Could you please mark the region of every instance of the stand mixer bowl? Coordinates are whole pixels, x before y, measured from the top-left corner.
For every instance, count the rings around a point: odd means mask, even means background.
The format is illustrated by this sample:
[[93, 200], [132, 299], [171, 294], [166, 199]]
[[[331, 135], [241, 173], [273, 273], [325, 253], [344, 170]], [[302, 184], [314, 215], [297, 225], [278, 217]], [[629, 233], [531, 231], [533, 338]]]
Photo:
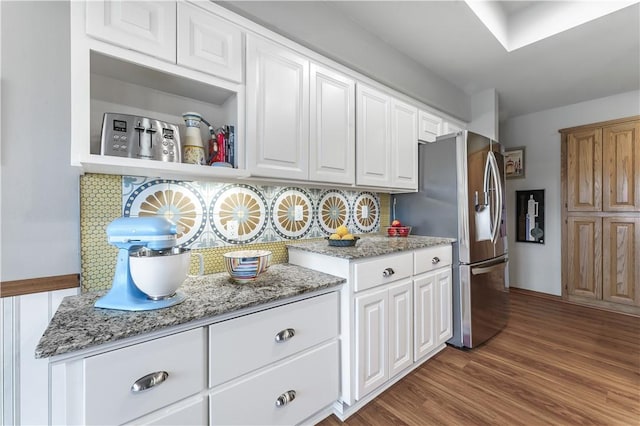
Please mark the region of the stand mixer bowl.
[[178, 288], [186, 280], [190, 266], [191, 252], [189, 249], [174, 247], [166, 250], [158, 250], [142, 249], [131, 254], [129, 259], [130, 263], [130, 270], [134, 285], [144, 293], [152, 300], [161, 300], [173, 296]]

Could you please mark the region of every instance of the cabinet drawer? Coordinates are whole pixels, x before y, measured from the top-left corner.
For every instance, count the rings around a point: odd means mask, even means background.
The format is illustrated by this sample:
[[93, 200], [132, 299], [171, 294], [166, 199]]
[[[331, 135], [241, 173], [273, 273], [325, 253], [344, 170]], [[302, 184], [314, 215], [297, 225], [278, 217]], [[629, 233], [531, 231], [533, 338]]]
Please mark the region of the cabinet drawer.
[[[210, 416], [212, 425], [237, 425], [260, 424], [270, 425], [297, 424], [338, 399], [339, 389], [338, 343], [334, 340], [326, 345], [313, 349], [256, 374], [213, 392], [210, 396]], [[284, 405], [276, 406], [276, 400], [287, 391], [295, 391], [295, 398]]]
[[375, 287], [382, 284], [388, 283], [411, 276], [413, 271], [413, 253], [405, 253], [403, 254], [383, 257], [368, 261], [358, 263], [354, 265], [354, 291], [360, 291]]
[[416, 275], [443, 267], [451, 265], [452, 261], [452, 248], [450, 245], [442, 246], [431, 247], [414, 251], [414, 275]]
[[[338, 336], [338, 296], [336, 292], [327, 294], [212, 325], [209, 328], [210, 356], [209, 361], [210, 387], [212, 387], [330, 339]], [[293, 331], [293, 335], [277, 342], [276, 336], [287, 331]]]
[[[170, 404], [176, 401], [205, 389], [205, 337], [203, 328], [199, 328], [91, 357], [84, 359], [85, 424], [120, 424]], [[165, 380], [145, 390], [136, 392], [132, 391], [132, 384], [151, 373], [165, 372], [169, 374]]]

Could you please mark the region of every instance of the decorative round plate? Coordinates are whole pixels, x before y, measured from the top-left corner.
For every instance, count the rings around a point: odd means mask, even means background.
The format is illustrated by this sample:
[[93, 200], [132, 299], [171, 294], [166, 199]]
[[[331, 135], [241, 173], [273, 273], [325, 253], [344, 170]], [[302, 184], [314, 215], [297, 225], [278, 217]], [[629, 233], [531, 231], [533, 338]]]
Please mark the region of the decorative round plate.
[[177, 236], [177, 245], [181, 247], [187, 246], [196, 241], [205, 228], [204, 214], [205, 210], [205, 201], [198, 191], [194, 190], [188, 183], [179, 181], [153, 180], [142, 185], [132, 192], [125, 204], [124, 216], [162, 216], [177, 224], [178, 231]]
[[323, 193], [318, 204], [318, 220], [320, 225], [324, 232], [333, 234], [338, 226], [346, 224], [349, 213], [349, 204], [347, 199], [341, 191], [335, 190], [328, 190]]
[[[271, 221], [274, 229], [282, 238], [291, 239], [299, 238], [305, 235], [310, 231], [313, 220], [313, 210], [310, 196], [304, 190], [297, 188], [285, 188], [278, 192], [271, 206]], [[301, 211], [301, 220], [296, 220], [296, 207]]]
[[358, 195], [354, 203], [353, 222], [359, 233], [367, 233], [373, 231], [379, 225], [380, 215], [380, 206], [379, 201], [375, 195], [367, 192], [363, 192]]
[[[209, 220], [213, 230], [217, 236], [226, 242], [235, 243], [239, 242], [248, 243], [253, 242], [260, 237], [266, 225], [267, 210], [266, 201], [262, 194], [253, 187], [245, 184], [233, 184], [225, 187], [217, 193], [211, 202], [209, 213]], [[227, 229], [227, 223], [232, 220], [238, 222], [238, 237], [232, 239]]]

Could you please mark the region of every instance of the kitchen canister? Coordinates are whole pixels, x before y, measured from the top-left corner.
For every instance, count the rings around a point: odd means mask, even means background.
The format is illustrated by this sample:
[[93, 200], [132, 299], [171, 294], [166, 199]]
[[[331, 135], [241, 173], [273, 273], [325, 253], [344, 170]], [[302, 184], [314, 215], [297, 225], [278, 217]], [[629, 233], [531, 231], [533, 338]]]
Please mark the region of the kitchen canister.
[[191, 112], [187, 112], [182, 114], [184, 121], [185, 119], [186, 130], [183, 148], [183, 155], [182, 159], [183, 163], [186, 163], [200, 165], [205, 165], [206, 163], [205, 151], [200, 132], [200, 124], [202, 121], [202, 117], [199, 113]]

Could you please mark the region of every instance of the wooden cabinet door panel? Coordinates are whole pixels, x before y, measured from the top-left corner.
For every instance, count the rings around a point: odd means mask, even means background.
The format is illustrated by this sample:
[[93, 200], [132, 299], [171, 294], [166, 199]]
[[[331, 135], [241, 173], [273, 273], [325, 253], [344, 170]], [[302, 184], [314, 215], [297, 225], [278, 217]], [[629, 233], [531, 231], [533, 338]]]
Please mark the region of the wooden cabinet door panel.
[[603, 131], [603, 211], [640, 211], [640, 122], [635, 121], [614, 126], [605, 127]]
[[640, 216], [608, 217], [603, 219], [603, 299], [609, 301], [640, 306]]
[[602, 129], [591, 129], [566, 135], [567, 136], [567, 211], [601, 211], [602, 205]]
[[594, 216], [569, 216], [567, 220], [567, 282], [568, 294], [596, 299], [602, 298], [602, 218]]

